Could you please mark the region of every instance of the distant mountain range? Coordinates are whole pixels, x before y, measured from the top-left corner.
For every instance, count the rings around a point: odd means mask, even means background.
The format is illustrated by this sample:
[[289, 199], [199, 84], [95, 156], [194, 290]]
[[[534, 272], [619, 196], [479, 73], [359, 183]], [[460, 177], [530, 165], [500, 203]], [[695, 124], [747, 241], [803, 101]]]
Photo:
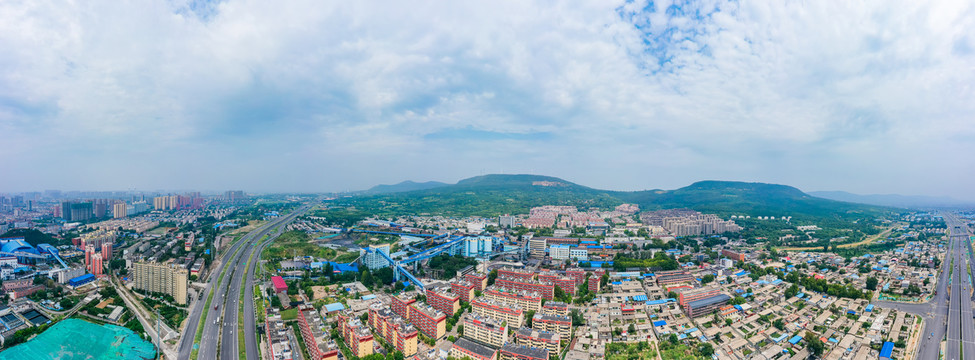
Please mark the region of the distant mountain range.
[[434, 214], [452, 216], [494, 216], [507, 213], [514, 214], [527, 213], [530, 207], [544, 205], [573, 205], [582, 208], [596, 207], [609, 208], [625, 203], [634, 203], [644, 210], [675, 208], [687, 208], [720, 215], [789, 216], [796, 218], [856, 218], [874, 216], [894, 209], [826, 199], [809, 195], [793, 187], [773, 184], [726, 181], [701, 181], [676, 190], [613, 191], [594, 189], [554, 177], [535, 175], [505, 175], [491, 174], [464, 179], [455, 184], [406, 182], [394, 185], [378, 186], [348, 200], [353, 205], [375, 213], [391, 215], [412, 214]]
[[972, 205], [972, 203], [961, 201], [946, 197], [915, 196], [892, 194], [882, 194], [862, 195], [841, 191], [815, 191], [808, 194], [822, 198], [834, 200], [874, 205], [910, 208], [915, 208], [951, 206]]
[[435, 181], [417, 182], [407, 180], [393, 185], [377, 185], [363, 192], [367, 194], [379, 194], [403, 192], [410, 191], [430, 189], [440, 187], [447, 186], [450, 184]]

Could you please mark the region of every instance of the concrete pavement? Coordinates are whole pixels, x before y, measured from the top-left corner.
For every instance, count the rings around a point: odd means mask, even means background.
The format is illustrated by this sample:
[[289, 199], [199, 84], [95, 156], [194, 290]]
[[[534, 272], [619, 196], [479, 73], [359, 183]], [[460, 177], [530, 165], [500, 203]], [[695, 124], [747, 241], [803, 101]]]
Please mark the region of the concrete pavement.
[[[244, 259], [248, 258], [256, 242], [273, 229], [280, 226], [279, 233], [289, 221], [308, 210], [310, 206], [305, 206], [290, 214], [265, 224], [246, 235], [236, 242], [222, 256], [223, 260], [211, 274], [207, 285], [191, 311], [190, 320], [180, 342], [179, 353], [181, 359], [188, 359], [195, 345], [199, 346], [197, 359], [217, 359], [218, 342], [224, 356], [237, 357], [237, 306], [240, 301], [240, 290]], [[194, 344], [197, 327], [201, 317], [205, 319], [203, 326], [202, 337], [199, 344]], [[205, 300], [212, 291], [213, 297], [210, 306], [204, 309]], [[221, 273], [225, 273], [223, 278], [218, 285]], [[221, 330], [227, 334], [221, 339]], [[252, 335], [255, 329], [251, 327], [250, 331]], [[256, 342], [256, 338], [251, 336], [252, 341]]]

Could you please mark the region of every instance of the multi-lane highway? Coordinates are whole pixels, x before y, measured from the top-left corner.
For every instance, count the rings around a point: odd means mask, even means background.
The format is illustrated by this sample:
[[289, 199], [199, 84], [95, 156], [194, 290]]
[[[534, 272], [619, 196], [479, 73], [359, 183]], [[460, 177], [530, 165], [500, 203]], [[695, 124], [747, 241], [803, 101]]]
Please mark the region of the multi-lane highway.
[[972, 279], [968, 264], [975, 265], [967, 226], [955, 214], [943, 213], [950, 232], [946, 256], [942, 265], [936, 290], [937, 294], [930, 301], [920, 304], [876, 301], [875, 305], [907, 312], [921, 316], [924, 320], [922, 336], [915, 359], [939, 359], [941, 352], [941, 341], [946, 339], [944, 359], [949, 360], [975, 359], [975, 320], [973, 320], [972, 303], [975, 298], [971, 295]]
[[[256, 261], [249, 261], [253, 252], [255, 258], [259, 252], [255, 253], [283, 231], [286, 225], [311, 207], [303, 206], [290, 214], [272, 221], [249, 233], [235, 243], [223, 254], [219, 269], [214, 269], [200, 299], [191, 312], [188, 324], [182, 335], [179, 348], [179, 359], [188, 359], [194, 347], [195, 337], [200, 318], [206, 314], [197, 359], [216, 359], [218, 346], [221, 359], [237, 359], [239, 354], [238, 333], [238, 307], [241, 303], [240, 290], [245, 285], [244, 303], [244, 317], [245, 347], [248, 359], [256, 359], [258, 355], [254, 323], [253, 290], [254, 279], [252, 275]], [[209, 308], [203, 305], [210, 292], [214, 294]], [[275, 228], [278, 231], [263, 242], [261, 240]], [[250, 266], [245, 283], [244, 268]], [[220, 283], [216, 285], [222, 271], [225, 275]]]
[[945, 360], [975, 359], [975, 321], [973, 321], [972, 304], [972, 278], [969, 265], [972, 261], [968, 227], [953, 214], [943, 214], [950, 232], [949, 239], [951, 243], [952, 254], [949, 258], [954, 259], [954, 269], [952, 273], [950, 300], [949, 304], [945, 353]]

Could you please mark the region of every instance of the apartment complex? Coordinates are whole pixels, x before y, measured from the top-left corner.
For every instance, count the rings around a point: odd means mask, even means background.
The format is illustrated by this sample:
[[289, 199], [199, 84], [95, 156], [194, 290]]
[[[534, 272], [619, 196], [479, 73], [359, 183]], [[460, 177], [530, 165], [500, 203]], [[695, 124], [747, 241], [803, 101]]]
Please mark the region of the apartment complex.
[[526, 269], [518, 269], [510, 267], [506, 267], [498, 269], [498, 274], [499, 278], [504, 277], [521, 280], [530, 280], [534, 279], [535, 275], [533, 271]]
[[475, 286], [475, 290], [479, 291], [483, 291], [487, 286], [487, 278], [488, 278], [487, 274], [477, 272], [473, 272], [464, 275], [465, 280], [469, 282]]
[[133, 264], [133, 287], [137, 289], [171, 295], [175, 300], [177, 304], [185, 305], [187, 300], [187, 293], [188, 273], [186, 269], [180, 266], [155, 263], [150, 263], [141, 262]]
[[378, 302], [371, 305], [369, 310], [368, 317], [370, 326], [374, 329], [374, 333], [381, 337], [384, 341], [403, 353], [406, 358], [415, 355], [417, 351], [417, 345], [418, 333], [415, 327], [402, 317], [396, 314], [386, 307], [381, 303]]
[[311, 360], [338, 360], [338, 347], [334, 340], [332, 340], [324, 330], [322, 319], [317, 311], [313, 307], [303, 305], [298, 308], [299, 316], [298, 316], [300, 331]]
[[554, 315], [548, 314], [535, 314], [532, 320], [532, 328], [534, 329], [557, 333], [563, 338], [570, 338], [571, 334], [572, 326], [571, 318], [567, 316]]
[[480, 298], [475, 298], [471, 303], [473, 311], [496, 319], [502, 322], [507, 322], [509, 327], [516, 328], [523, 326], [524, 322], [524, 309], [517, 305], [496, 301], [482, 297]]
[[726, 232], [739, 232], [742, 228], [733, 221], [729, 220], [723, 220], [713, 214], [703, 214], [697, 211], [682, 209], [669, 209], [643, 213], [640, 216], [641, 220], [645, 225], [656, 226], [660, 226], [675, 236], [688, 236], [720, 234]]
[[495, 282], [496, 285], [510, 289], [531, 292], [540, 294], [543, 299], [550, 300], [554, 298], [554, 284], [541, 282], [531, 278], [517, 277], [513, 277], [506, 275], [501, 275], [499, 271], [499, 275]]
[[687, 303], [689, 304], [685, 308], [689, 317], [694, 318], [701, 316], [710, 314], [718, 310], [729, 302], [731, 298], [728, 294], [718, 294], [705, 298]]
[[694, 276], [684, 271], [679, 270], [670, 271], [660, 272], [656, 274], [656, 280], [659, 286], [664, 286], [681, 283], [690, 283], [695, 281]]
[[416, 302], [414, 293], [410, 292], [411, 293], [403, 293], [399, 295], [391, 297], [391, 308], [393, 312], [405, 319], [410, 319], [410, 305]]
[[449, 352], [449, 356], [458, 359], [469, 358], [475, 360], [497, 360], [497, 351], [486, 346], [476, 343], [465, 338], [461, 337], [454, 343]]
[[277, 310], [272, 308], [266, 310], [265, 331], [268, 337], [268, 348], [271, 360], [292, 360], [294, 357], [294, 351], [299, 349], [293, 349], [289, 340], [288, 333], [288, 329]]
[[465, 302], [469, 302], [475, 295], [475, 291], [479, 290], [477, 285], [465, 280], [460, 280], [458, 281], [454, 281], [450, 283], [451, 287], [451, 291], [456, 294], [460, 296], [460, 301]]
[[570, 312], [569, 305], [563, 302], [549, 301], [551, 302], [547, 302], [542, 306], [541, 313], [546, 314], [556, 315], [563, 316], [569, 316]]
[[413, 302], [409, 308], [409, 315], [408, 320], [422, 332], [427, 336], [436, 340], [444, 336], [446, 332], [446, 320], [447, 316], [442, 312], [425, 303], [419, 302]]
[[526, 311], [539, 311], [542, 306], [542, 299], [541, 294], [529, 292], [522, 290], [516, 290], [498, 286], [492, 286], [483, 291], [483, 296], [488, 299], [518, 305]]
[[745, 254], [730, 250], [725, 249], [721, 251], [721, 255], [726, 257], [734, 261], [743, 261], [747, 260]]
[[508, 342], [508, 328], [501, 322], [496, 319], [475, 313], [469, 313], [464, 320], [464, 336], [484, 344], [490, 345], [495, 347], [499, 347]]
[[550, 353], [557, 354], [561, 352], [561, 336], [557, 333], [541, 330], [525, 328], [521, 328], [516, 330], [513, 335], [516, 343], [522, 345], [533, 347], [548, 349]]
[[679, 303], [681, 307], [686, 308], [691, 302], [706, 298], [711, 297], [718, 294], [719, 290], [716, 288], [701, 288], [689, 290], [681, 291], [679, 295]]
[[360, 319], [343, 314], [339, 316], [340, 331], [347, 346], [354, 356], [361, 358], [374, 353], [373, 344], [373, 335], [369, 329], [363, 325]]
[[127, 216], [127, 206], [128, 205], [123, 202], [119, 202], [112, 205], [112, 213], [114, 218], [123, 218]]
[[534, 347], [512, 343], [507, 343], [499, 350], [500, 360], [549, 360], [549, 352], [547, 349]]
[[460, 309], [460, 296], [451, 292], [450, 293], [450, 288], [442, 287], [437, 288], [430, 288], [426, 290], [427, 302], [433, 307], [441, 312], [451, 316]]

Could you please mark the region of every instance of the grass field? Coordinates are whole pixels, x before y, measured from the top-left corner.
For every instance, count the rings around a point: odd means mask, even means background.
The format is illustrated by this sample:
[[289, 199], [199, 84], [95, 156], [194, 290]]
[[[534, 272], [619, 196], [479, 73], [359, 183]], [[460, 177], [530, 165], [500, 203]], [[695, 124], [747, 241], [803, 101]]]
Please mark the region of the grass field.
[[[864, 245], [868, 245], [880, 239], [885, 238], [894, 230], [894, 226], [890, 228], [886, 229], [878, 234], [866, 237], [864, 240], [855, 243], [843, 244], [837, 245], [838, 248], [852, 248]], [[813, 246], [811, 247], [778, 247], [777, 250], [794, 251], [806, 251], [822, 249], [822, 246]]]
[[299, 231], [287, 231], [277, 238], [264, 250], [264, 258], [282, 258], [294, 256], [311, 256], [330, 259], [338, 255], [335, 250], [323, 247], [311, 242], [311, 237], [306, 233]]
[[297, 319], [297, 309], [295, 308], [291, 308], [293, 309], [284, 310], [280, 312], [282, 320], [284, 321], [293, 320]]

